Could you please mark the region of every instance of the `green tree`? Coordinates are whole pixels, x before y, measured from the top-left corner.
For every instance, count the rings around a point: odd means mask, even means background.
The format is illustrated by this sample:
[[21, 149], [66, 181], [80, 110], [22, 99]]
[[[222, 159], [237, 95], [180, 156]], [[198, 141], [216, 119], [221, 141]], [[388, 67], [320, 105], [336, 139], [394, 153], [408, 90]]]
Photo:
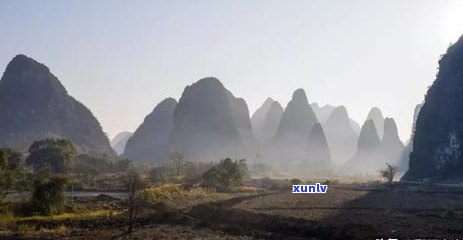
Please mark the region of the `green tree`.
[[29, 156], [26, 160], [26, 164], [31, 165], [36, 173], [37, 172], [47, 170], [53, 173], [65, 173], [70, 167], [73, 162], [74, 162], [77, 155], [76, 149], [71, 141], [66, 139], [46, 139], [44, 140], [36, 141], [30, 146], [29, 151]]
[[218, 164], [203, 174], [203, 179], [207, 184], [227, 189], [234, 186], [238, 186], [243, 180], [247, 173], [243, 171], [248, 169], [245, 161], [243, 160], [237, 161], [239, 160], [234, 161], [227, 157]]
[[23, 166], [21, 163], [22, 155], [20, 152], [16, 152], [10, 149], [0, 149], [0, 201], [4, 200], [9, 192], [14, 189], [18, 190], [22, 190], [25, 185], [25, 171]]
[[28, 203], [25, 204], [22, 210], [24, 215], [48, 215], [57, 214], [63, 212], [65, 208], [65, 188], [67, 180], [66, 178], [59, 176], [49, 177], [44, 174], [37, 178], [34, 182], [34, 187], [32, 195]]

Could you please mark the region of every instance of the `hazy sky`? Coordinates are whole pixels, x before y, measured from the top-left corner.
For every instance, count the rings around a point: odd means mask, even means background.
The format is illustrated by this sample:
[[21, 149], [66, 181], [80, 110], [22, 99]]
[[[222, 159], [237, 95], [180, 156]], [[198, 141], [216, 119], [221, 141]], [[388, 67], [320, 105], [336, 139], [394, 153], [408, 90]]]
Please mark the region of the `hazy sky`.
[[353, 118], [362, 124], [371, 106], [379, 106], [385, 115], [396, 119], [402, 140], [408, 139], [415, 105], [421, 102], [428, 86], [434, 81], [439, 57], [463, 32], [463, 0], [351, 1], [346, 0], [292, 1], [251, 0], [177, 1], [116, 1], [112, 0], [64, 1], [14, 1], [0, 0], [0, 67], [4, 69], [14, 55], [23, 53], [47, 65], [66, 87], [70, 94], [85, 104], [95, 114], [110, 137], [123, 130], [133, 131], [162, 99], [169, 97], [179, 98], [185, 86], [207, 76], [216, 76], [237, 96], [245, 98], [252, 113], [269, 95], [285, 106], [296, 88], [305, 88], [310, 102], [322, 104], [345, 105]]

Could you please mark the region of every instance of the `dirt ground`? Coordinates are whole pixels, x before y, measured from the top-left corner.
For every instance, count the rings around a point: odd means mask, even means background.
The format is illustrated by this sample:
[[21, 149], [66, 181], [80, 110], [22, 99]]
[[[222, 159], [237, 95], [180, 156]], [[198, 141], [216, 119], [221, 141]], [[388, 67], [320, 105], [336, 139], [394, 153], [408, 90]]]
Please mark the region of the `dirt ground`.
[[381, 187], [362, 184], [339, 184], [330, 186], [326, 194], [291, 194], [291, 189], [263, 194], [234, 195], [227, 198], [222, 197], [214, 200], [196, 202], [187, 207], [163, 206], [165, 205], [146, 206], [141, 210], [132, 236], [125, 234], [126, 224], [123, 215], [103, 220], [93, 220], [89, 222], [69, 222], [66, 229], [59, 234], [22, 236], [17, 234], [3, 235], [1, 239], [157, 239], [375, 239], [379, 238], [416, 239], [422, 238], [431, 239], [463, 239], [463, 189], [459, 187], [427, 187], [403, 184], [391, 190]]
[[326, 194], [293, 194], [286, 192], [244, 201], [234, 206], [234, 208], [272, 215], [283, 216], [317, 222], [323, 226], [331, 226], [335, 228], [346, 227], [353, 231], [363, 231], [360, 229], [368, 229], [373, 237], [382, 238], [395, 237], [402, 238], [434, 238], [461, 239], [463, 235], [463, 191], [458, 188], [436, 188], [424, 189], [417, 187], [404, 185], [396, 187], [393, 191], [386, 189], [377, 189], [369, 187], [354, 185], [331, 186]]

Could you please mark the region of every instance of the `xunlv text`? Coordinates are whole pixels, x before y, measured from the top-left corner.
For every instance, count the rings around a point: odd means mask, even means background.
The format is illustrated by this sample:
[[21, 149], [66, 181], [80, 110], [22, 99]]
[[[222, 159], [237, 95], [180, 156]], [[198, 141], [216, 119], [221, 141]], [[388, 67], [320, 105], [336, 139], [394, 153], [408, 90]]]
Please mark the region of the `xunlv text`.
[[328, 185], [322, 185], [319, 183], [317, 183], [313, 185], [292, 185], [292, 193], [326, 193], [328, 188]]

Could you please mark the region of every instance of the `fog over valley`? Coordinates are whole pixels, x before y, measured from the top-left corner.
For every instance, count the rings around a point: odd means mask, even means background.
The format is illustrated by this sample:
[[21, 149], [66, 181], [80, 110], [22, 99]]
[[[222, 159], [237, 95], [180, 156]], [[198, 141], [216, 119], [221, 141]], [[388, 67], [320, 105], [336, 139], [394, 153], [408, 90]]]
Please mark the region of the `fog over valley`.
[[131, 1], [109, 0], [36, 0], [0, 1], [0, 202], [0, 239], [134, 240], [141, 239], [310, 240], [367, 239], [463, 239], [463, 0], [375, 0], [220, 0], [143, 0]]

